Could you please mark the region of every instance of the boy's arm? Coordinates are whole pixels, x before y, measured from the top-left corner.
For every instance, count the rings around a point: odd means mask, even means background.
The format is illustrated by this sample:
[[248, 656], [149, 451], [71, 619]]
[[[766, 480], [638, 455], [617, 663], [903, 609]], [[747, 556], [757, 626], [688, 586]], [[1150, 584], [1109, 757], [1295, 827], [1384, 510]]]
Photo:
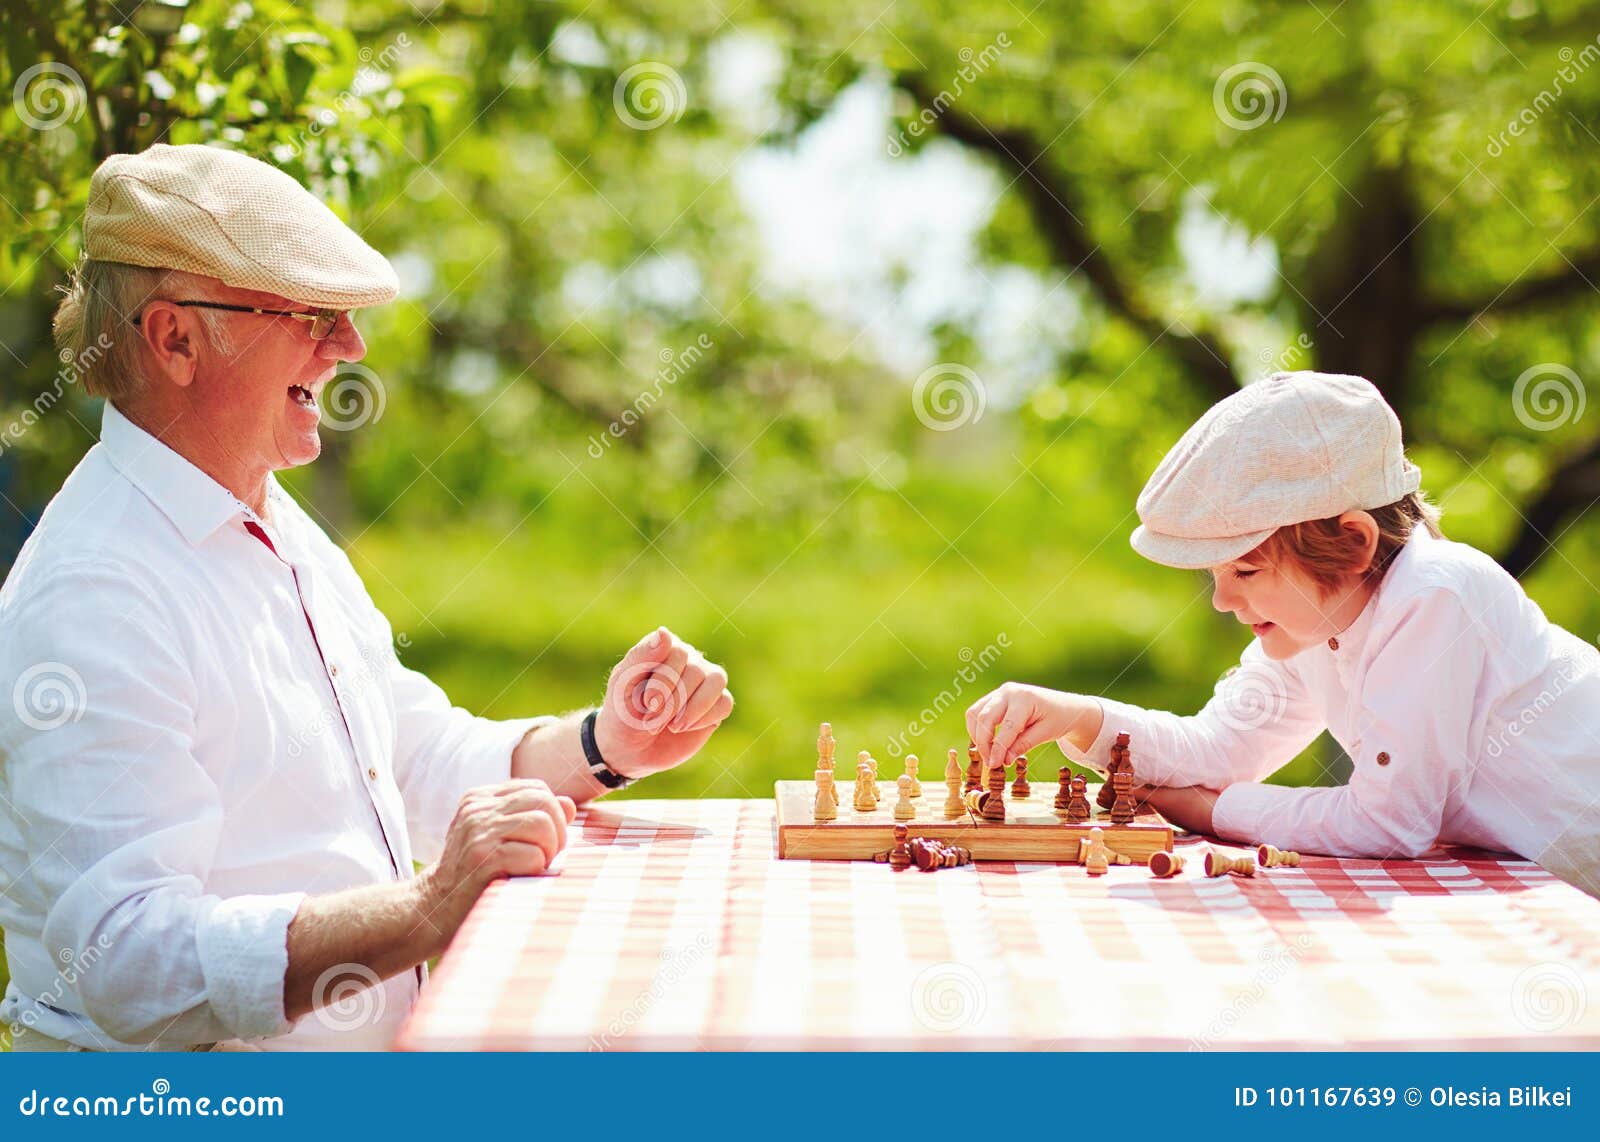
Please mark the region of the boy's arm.
[[1249, 783], [1232, 784], [1217, 799], [1213, 816], [1217, 836], [1330, 855], [1379, 858], [1414, 857], [1435, 845], [1447, 804], [1472, 775], [1471, 706], [1490, 661], [1481, 630], [1452, 592], [1437, 588], [1409, 600], [1388, 632], [1373, 631], [1369, 637], [1383, 641], [1368, 669], [1361, 696], [1362, 716], [1349, 785], [1332, 788], [1292, 788]]
[[1101, 718], [1091, 737], [1083, 732], [1089, 719], [1077, 719], [1077, 732], [1063, 735], [1058, 742], [1068, 758], [1104, 772], [1109, 764], [1111, 747], [1118, 732], [1130, 733], [1135, 777], [1142, 784], [1162, 786], [1197, 786], [1220, 789], [1235, 783], [1259, 780], [1293, 759], [1326, 727], [1324, 719], [1297, 672], [1290, 665], [1267, 658], [1256, 641], [1247, 646], [1239, 665], [1220, 680], [1211, 699], [1199, 713], [1187, 716], [1137, 706], [1107, 698], [1086, 699], [1099, 707]]

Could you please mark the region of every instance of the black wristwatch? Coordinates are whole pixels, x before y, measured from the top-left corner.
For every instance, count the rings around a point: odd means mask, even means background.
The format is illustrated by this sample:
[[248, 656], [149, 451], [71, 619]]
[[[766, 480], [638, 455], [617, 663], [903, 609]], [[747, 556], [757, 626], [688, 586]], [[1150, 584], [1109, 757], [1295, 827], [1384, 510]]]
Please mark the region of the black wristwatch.
[[595, 736], [595, 727], [598, 711], [590, 711], [581, 724], [580, 734], [583, 750], [592, 775], [602, 784], [612, 791], [622, 789], [632, 784], [634, 779], [626, 777], [614, 770], [604, 759], [599, 750]]

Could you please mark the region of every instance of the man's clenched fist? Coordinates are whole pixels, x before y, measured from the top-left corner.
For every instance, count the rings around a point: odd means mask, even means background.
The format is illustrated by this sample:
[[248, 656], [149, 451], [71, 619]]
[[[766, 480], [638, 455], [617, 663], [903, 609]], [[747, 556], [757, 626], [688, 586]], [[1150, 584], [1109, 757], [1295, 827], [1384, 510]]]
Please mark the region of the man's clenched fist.
[[628, 778], [638, 778], [674, 767], [695, 754], [733, 709], [735, 699], [727, 687], [727, 673], [696, 649], [661, 626], [632, 647], [612, 671], [595, 727], [596, 744], [609, 765]]

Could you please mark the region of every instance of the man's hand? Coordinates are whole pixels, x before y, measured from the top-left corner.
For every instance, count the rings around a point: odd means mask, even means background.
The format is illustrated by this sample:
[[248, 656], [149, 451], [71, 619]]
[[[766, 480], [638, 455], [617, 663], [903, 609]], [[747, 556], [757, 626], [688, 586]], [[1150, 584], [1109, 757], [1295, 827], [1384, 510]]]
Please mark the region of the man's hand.
[[727, 687], [727, 673], [662, 626], [635, 645], [612, 671], [595, 727], [596, 745], [609, 764], [625, 777], [636, 778], [670, 769], [694, 755], [733, 709], [735, 699]]
[[982, 760], [990, 767], [1010, 764], [1018, 756], [1045, 742], [1067, 737], [1085, 749], [1099, 732], [1104, 716], [1097, 701], [1080, 695], [1012, 682], [1007, 682], [973, 704], [966, 713], [967, 728]]
[[462, 799], [447, 832], [440, 859], [421, 874], [422, 908], [426, 921], [448, 942], [486, 886], [501, 877], [535, 875], [545, 870], [567, 842], [567, 826], [575, 818], [576, 806], [570, 798], [554, 794], [543, 780], [514, 780], [468, 790]]

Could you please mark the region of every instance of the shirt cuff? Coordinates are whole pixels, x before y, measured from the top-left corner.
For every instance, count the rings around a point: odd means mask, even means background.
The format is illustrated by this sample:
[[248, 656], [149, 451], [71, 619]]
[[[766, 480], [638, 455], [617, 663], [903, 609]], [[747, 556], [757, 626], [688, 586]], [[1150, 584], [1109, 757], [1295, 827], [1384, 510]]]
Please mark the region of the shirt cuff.
[[558, 723], [560, 719], [551, 715], [501, 721], [479, 718], [481, 729], [464, 749], [459, 772], [462, 780], [460, 792], [480, 786], [504, 783], [512, 778], [512, 756], [516, 747], [530, 730]]
[[273, 895], [248, 895], [221, 899], [199, 918], [196, 935], [198, 956], [206, 988], [208, 1001], [218, 1021], [239, 1039], [253, 1039], [285, 1034], [292, 1026], [284, 1011], [284, 985], [287, 969], [287, 929], [305, 897], [304, 892]]
[[[1303, 794], [1306, 790], [1251, 782], [1240, 782], [1228, 786], [1222, 791], [1213, 807], [1213, 832], [1218, 838], [1250, 843], [1266, 841], [1264, 823], [1270, 813]], [[1288, 843], [1285, 839], [1273, 843]]]
[[1118, 732], [1131, 731], [1145, 711], [1140, 707], [1103, 697], [1095, 697], [1103, 714], [1101, 729], [1087, 750], [1080, 750], [1066, 738], [1059, 739], [1057, 743], [1063, 754], [1076, 763], [1087, 766], [1104, 776], [1109, 767], [1111, 747]]

